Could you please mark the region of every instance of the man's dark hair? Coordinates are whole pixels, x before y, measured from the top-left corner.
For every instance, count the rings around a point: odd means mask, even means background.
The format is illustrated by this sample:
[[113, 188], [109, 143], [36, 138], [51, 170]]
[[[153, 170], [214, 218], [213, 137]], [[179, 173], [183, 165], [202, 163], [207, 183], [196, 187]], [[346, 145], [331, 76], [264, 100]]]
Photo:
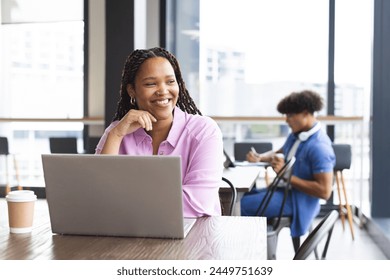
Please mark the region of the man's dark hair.
[[277, 108], [278, 112], [282, 114], [289, 114], [300, 113], [304, 111], [307, 111], [312, 114], [315, 112], [320, 111], [323, 107], [323, 100], [321, 96], [317, 93], [309, 90], [305, 90], [300, 92], [294, 92], [289, 95], [285, 97], [278, 103]]
[[138, 109], [137, 104], [130, 104], [130, 97], [127, 91], [127, 85], [130, 84], [135, 89], [135, 78], [140, 67], [148, 58], [162, 57], [167, 59], [173, 67], [179, 88], [179, 94], [176, 106], [188, 113], [201, 115], [201, 113], [196, 106], [187, 89], [186, 88], [177, 59], [169, 52], [161, 47], [156, 47], [149, 49], [140, 49], [134, 50], [127, 58], [122, 73], [120, 92], [120, 99], [117, 105], [117, 110], [113, 120], [120, 120], [125, 116], [130, 109]]

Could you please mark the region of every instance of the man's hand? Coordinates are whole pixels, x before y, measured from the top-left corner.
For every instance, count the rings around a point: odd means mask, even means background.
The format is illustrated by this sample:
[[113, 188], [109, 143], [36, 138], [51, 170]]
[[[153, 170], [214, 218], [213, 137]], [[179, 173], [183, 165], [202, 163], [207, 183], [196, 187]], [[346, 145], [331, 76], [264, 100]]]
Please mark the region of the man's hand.
[[276, 173], [278, 173], [282, 168], [285, 164], [285, 160], [284, 155], [280, 153], [276, 153], [272, 158], [271, 163], [271, 165]]

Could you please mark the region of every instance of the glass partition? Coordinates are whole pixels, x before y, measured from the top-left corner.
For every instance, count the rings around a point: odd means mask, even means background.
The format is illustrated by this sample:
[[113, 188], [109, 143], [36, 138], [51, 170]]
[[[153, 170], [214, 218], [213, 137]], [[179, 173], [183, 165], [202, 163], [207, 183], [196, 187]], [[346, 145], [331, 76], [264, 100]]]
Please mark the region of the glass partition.
[[[254, 0], [200, 0], [196, 1], [167, 1], [167, 46], [179, 59], [188, 88], [203, 114], [215, 117], [236, 117], [237, 121], [219, 122], [224, 136], [225, 149], [232, 154], [234, 141], [262, 141], [273, 142], [275, 147], [282, 145], [289, 129], [283, 122], [239, 121], [241, 117], [281, 117], [275, 108], [280, 99], [292, 92], [307, 89], [315, 90], [324, 98], [326, 106], [319, 114], [322, 118], [327, 115], [328, 107], [334, 109], [335, 115], [345, 117], [354, 116], [359, 117], [359, 122], [328, 124], [336, 127], [334, 137], [335, 143], [350, 143], [354, 148], [353, 166], [346, 176], [351, 180], [350, 190], [359, 201], [363, 195], [368, 203], [368, 192], [362, 193], [363, 185], [368, 187], [369, 165], [368, 120], [370, 104], [371, 70], [371, 58], [373, 1], [287, 0], [264, 1]], [[333, 81], [333, 75], [335, 83], [334, 104], [328, 104], [328, 80]], [[335, 28], [335, 38], [331, 36], [333, 23]], [[334, 65], [329, 61], [334, 53]], [[361, 175], [363, 179], [355, 180]]]
[[[8, 138], [10, 152], [16, 156], [20, 172], [19, 176], [22, 184], [27, 185], [41, 184], [41, 165], [40, 154], [49, 152], [48, 137], [53, 136], [75, 136], [79, 138], [82, 148], [82, 132], [84, 127], [82, 123], [31, 122], [30, 119], [79, 118], [84, 117], [84, 21], [83, 16], [84, 0], [76, 0], [53, 1], [48, 0], [1, 0], [0, 35], [0, 120], [0, 135]], [[4, 170], [5, 161], [0, 159], [0, 185], [4, 185], [5, 177]], [[16, 178], [12, 167], [10, 177]], [[14, 162], [10, 161], [10, 167]]]

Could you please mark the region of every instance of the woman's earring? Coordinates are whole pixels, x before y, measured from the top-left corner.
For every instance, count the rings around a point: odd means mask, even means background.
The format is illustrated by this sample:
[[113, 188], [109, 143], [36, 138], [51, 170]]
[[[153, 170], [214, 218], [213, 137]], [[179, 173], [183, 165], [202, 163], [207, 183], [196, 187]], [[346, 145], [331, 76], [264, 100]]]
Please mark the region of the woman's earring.
[[131, 105], [135, 105], [135, 98], [131, 97], [130, 98], [130, 103]]

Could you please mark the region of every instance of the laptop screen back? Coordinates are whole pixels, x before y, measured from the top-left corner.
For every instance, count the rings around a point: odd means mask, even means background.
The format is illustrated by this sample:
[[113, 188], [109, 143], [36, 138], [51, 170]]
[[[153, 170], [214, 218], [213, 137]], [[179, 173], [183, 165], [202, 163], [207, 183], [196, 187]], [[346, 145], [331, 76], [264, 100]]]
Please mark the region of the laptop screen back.
[[184, 238], [180, 157], [168, 156], [85, 155], [51, 154], [42, 156], [46, 189], [46, 195], [48, 203], [52, 229], [53, 233], [68, 234], [120, 236], [173, 238]]

